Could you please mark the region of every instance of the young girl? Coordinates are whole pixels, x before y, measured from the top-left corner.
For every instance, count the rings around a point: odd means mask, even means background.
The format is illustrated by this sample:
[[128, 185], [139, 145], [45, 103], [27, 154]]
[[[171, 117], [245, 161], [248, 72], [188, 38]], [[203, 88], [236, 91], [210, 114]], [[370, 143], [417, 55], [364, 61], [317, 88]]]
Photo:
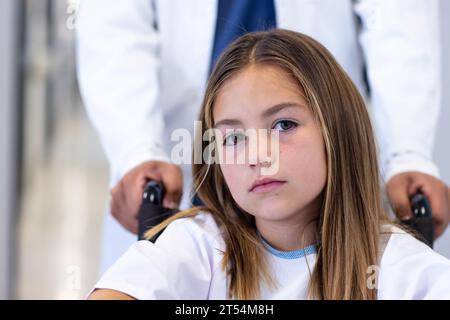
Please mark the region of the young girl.
[[[216, 152], [222, 154], [232, 150], [235, 156], [253, 154], [245, 130], [252, 128], [278, 132], [278, 148], [267, 160], [258, 148], [254, 161], [193, 164], [194, 184], [205, 206], [183, 211], [147, 232], [149, 238], [166, 228], [155, 243], [148, 241], [138, 241], [102, 276], [89, 297], [93, 299], [115, 298], [156, 299], [402, 299], [450, 298], [450, 261], [439, 255], [391, 222], [383, 209], [375, 142], [368, 114], [362, 98], [349, 78], [328, 51], [313, 39], [284, 29], [243, 35], [229, 46], [218, 62], [209, 80], [201, 111], [202, 133], [214, 127], [222, 138], [215, 140]], [[263, 169], [275, 168], [273, 175], [263, 175]], [[208, 142], [203, 140], [203, 151], [208, 147]]]

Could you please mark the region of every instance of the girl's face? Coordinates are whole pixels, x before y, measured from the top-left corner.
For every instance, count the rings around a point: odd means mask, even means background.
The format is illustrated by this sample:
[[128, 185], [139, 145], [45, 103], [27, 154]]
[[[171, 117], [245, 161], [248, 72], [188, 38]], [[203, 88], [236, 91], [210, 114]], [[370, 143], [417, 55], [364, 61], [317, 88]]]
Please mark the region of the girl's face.
[[[271, 222], [281, 222], [294, 223], [307, 218], [317, 217], [320, 207], [319, 195], [325, 186], [327, 176], [325, 149], [320, 127], [316, 122], [298, 85], [291, 77], [280, 68], [269, 66], [251, 65], [224, 83], [218, 94], [212, 110], [216, 128], [221, 131], [225, 142], [221, 141], [217, 143], [224, 153], [232, 147], [237, 155], [243, 152], [256, 155], [253, 162], [246, 158], [244, 163], [220, 163], [220, 167], [233, 198], [242, 209], [255, 216], [256, 223]], [[279, 147], [277, 152], [272, 152], [277, 148], [267, 147], [270, 152], [261, 149], [249, 150], [248, 140], [242, 138], [242, 133], [249, 129], [266, 129], [269, 136], [263, 143], [260, 138], [257, 145], [270, 144], [270, 132], [274, 130], [279, 131]], [[258, 180], [265, 178], [273, 179], [279, 181], [252, 189], [253, 184]], [[263, 175], [264, 169], [274, 173], [270, 175]], [[269, 166], [275, 166], [276, 170], [272, 170]], [[234, 134], [230, 129], [237, 130]]]

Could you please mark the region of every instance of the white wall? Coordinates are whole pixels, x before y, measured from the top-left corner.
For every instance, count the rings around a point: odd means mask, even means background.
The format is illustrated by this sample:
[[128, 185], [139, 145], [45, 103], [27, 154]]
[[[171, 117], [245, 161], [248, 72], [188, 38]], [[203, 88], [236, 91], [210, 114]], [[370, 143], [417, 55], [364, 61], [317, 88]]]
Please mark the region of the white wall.
[[[445, 0], [441, 0], [441, 20], [442, 30], [443, 52], [443, 82], [443, 103], [437, 133], [434, 153], [434, 157], [439, 167], [442, 179], [450, 186], [450, 145], [449, 141], [450, 137], [450, 1]], [[450, 258], [450, 228], [447, 228], [445, 234], [436, 242], [435, 249], [442, 254]]]

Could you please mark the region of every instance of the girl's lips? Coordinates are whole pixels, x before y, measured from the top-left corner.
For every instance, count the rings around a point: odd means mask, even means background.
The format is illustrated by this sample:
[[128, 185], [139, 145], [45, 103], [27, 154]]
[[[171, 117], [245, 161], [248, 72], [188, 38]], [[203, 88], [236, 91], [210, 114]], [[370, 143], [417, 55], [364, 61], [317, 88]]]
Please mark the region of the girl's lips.
[[285, 182], [286, 181], [273, 181], [263, 184], [257, 186], [252, 189], [251, 192], [259, 194], [262, 193], [268, 192], [276, 189], [282, 186]]

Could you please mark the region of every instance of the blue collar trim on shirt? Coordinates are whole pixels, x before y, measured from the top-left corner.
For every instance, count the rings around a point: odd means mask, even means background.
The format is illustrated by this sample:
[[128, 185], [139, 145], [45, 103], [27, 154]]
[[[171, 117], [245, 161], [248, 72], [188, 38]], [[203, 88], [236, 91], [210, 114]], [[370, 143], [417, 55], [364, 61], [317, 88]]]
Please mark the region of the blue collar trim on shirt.
[[263, 244], [268, 251], [272, 254], [280, 258], [285, 259], [296, 259], [307, 256], [308, 255], [317, 253], [317, 250], [316, 245], [313, 244], [306, 247], [305, 248], [291, 251], [281, 251], [274, 248], [269, 244], [261, 237]]

